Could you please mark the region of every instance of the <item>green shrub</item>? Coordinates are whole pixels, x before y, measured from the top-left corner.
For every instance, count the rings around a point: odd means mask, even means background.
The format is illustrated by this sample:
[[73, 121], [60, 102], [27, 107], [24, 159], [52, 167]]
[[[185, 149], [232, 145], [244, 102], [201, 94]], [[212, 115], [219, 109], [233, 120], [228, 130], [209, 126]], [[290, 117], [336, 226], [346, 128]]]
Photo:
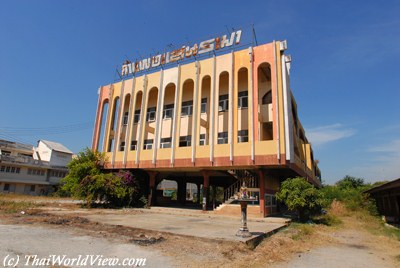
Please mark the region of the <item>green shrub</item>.
[[88, 176], [84, 178], [81, 182], [80, 195], [85, 197], [85, 199], [89, 207], [94, 201], [101, 201], [112, 206], [119, 206], [130, 205], [132, 201], [134, 191], [135, 191], [133, 187], [127, 187], [124, 183], [122, 178], [114, 174], [111, 173], [107, 174], [101, 174], [93, 176]]
[[301, 177], [295, 177], [297, 178], [286, 179], [282, 184], [280, 190], [276, 195], [277, 199], [284, 202], [287, 206], [289, 210], [296, 211], [299, 213], [299, 217], [300, 221], [307, 221], [311, 215], [315, 214], [320, 212], [323, 202], [323, 196], [321, 192], [303, 178]]
[[345, 176], [342, 180], [338, 181], [335, 185], [324, 186], [321, 190], [323, 194], [324, 198], [323, 206], [328, 209], [334, 200], [337, 200], [343, 203], [347, 209], [351, 211], [355, 211], [360, 209], [364, 209], [368, 211], [371, 215], [378, 215], [376, 205], [374, 200], [369, 198], [368, 194], [364, 194], [365, 190], [372, 186], [365, 184], [363, 179], [349, 176]]
[[142, 203], [145, 204], [144, 200], [140, 201], [140, 197], [144, 195], [141, 189], [143, 182], [129, 172], [125, 171], [121, 171], [116, 174], [102, 172], [102, 165], [105, 161], [105, 154], [85, 148], [81, 153], [68, 164], [69, 169], [69, 173], [62, 181], [63, 185], [60, 189], [59, 193], [63, 195], [67, 193], [74, 197], [86, 201], [87, 206], [91, 206], [95, 201], [99, 201], [101, 204], [109, 206], [134, 206]]

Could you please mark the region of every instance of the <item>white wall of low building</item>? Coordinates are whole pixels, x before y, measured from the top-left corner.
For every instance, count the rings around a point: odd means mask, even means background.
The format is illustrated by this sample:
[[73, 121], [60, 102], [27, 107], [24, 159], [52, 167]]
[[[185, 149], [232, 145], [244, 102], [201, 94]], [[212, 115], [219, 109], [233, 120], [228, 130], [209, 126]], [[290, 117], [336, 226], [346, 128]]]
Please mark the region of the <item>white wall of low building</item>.
[[52, 151], [50, 161], [50, 165], [53, 166], [66, 166], [72, 159], [72, 154], [69, 154], [61, 152], [56, 151]]
[[67, 152], [63, 152], [50, 148], [45, 142], [41, 141], [40, 140], [36, 149], [37, 154], [34, 154], [35, 159], [41, 158], [40, 159], [40, 160], [50, 162], [48, 163], [52, 166], [66, 166], [72, 159], [72, 153]]

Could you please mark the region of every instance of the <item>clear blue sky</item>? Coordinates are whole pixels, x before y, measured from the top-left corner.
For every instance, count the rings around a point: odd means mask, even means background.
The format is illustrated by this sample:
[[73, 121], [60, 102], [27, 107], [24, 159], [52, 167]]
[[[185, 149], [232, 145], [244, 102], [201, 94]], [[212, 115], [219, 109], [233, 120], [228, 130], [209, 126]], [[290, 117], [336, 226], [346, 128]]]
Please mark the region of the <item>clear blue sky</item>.
[[333, 183], [347, 174], [365, 178], [367, 182], [400, 178], [400, 1], [285, 1], [98, 1], [52, 1], [6, 1], [0, 1], [0, 138], [35, 144], [39, 138], [60, 142], [76, 153], [91, 143], [93, 124], [96, 110], [98, 86], [112, 82], [115, 77], [115, 69], [126, 57], [135, 58], [166, 49], [168, 44], [183, 45], [189, 40], [198, 41], [202, 37], [224, 32], [226, 27], [235, 28], [254, 23], [259, 44], [284, 39], [288, 41], [288, 53], [292, 55], [291, 86], [298, 104], [300, 119], [313, 146], [315, 158], [319, 160], [323, 179], [327, 183]]

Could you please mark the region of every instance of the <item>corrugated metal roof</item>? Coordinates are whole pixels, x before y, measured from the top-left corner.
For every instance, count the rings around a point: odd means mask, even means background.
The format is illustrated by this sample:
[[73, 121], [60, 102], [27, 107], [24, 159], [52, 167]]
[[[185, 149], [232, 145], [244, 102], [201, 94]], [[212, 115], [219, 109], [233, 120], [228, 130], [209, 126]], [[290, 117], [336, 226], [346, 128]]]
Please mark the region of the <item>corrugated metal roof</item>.
[[390, 189], [399, 188], [400, 186], [400, 178], [397, 179], [392, 181], [390, 181], [388, 182], [378, 186], [376, 186], [368, 190], [364, 191], [366, 193], [375, 193], [381, 191], [387, 190]]
[[44, 140], [39, 140], [40, 143], [40, 141], [47, 145], [50, 149], [57, 151], [66, 153], [73, 154], [73, 152], [71, 151], [63, 145], [59, 143], [55, 142], [48, 141]]

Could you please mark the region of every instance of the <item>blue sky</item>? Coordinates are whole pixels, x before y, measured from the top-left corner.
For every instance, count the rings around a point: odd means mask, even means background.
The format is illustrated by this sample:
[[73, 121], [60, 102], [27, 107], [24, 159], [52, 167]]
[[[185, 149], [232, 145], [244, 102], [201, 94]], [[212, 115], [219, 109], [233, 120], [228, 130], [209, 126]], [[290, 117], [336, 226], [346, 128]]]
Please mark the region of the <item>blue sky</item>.
[[4, 1], [0, 2], [0, 138], [35, 144], [39, 138], [60, 142], [76, 153], [91, 143], [96, 108], [98, 87], [114, 81], [116, 67], [127, 57], [134, 58], [166, 49], [168, 44], [183, 45], [190, 41], [198, 41], [203, 37], [224, 32], [226, 28], [237, 28], [254, 24], [259, 44], [286, 39], [288, 43], [288, 53], [292, 55], [291, 86], [298, 105], [300, 119], [313, 146], [315, 158], [319, 160], [323, 179], [327, 183], [333, 183], [348, 174], [364, 178], [369, 182], [400, 178], [400, 67], [400, 1], [392, 1], [177, 1], [18, 1]]

